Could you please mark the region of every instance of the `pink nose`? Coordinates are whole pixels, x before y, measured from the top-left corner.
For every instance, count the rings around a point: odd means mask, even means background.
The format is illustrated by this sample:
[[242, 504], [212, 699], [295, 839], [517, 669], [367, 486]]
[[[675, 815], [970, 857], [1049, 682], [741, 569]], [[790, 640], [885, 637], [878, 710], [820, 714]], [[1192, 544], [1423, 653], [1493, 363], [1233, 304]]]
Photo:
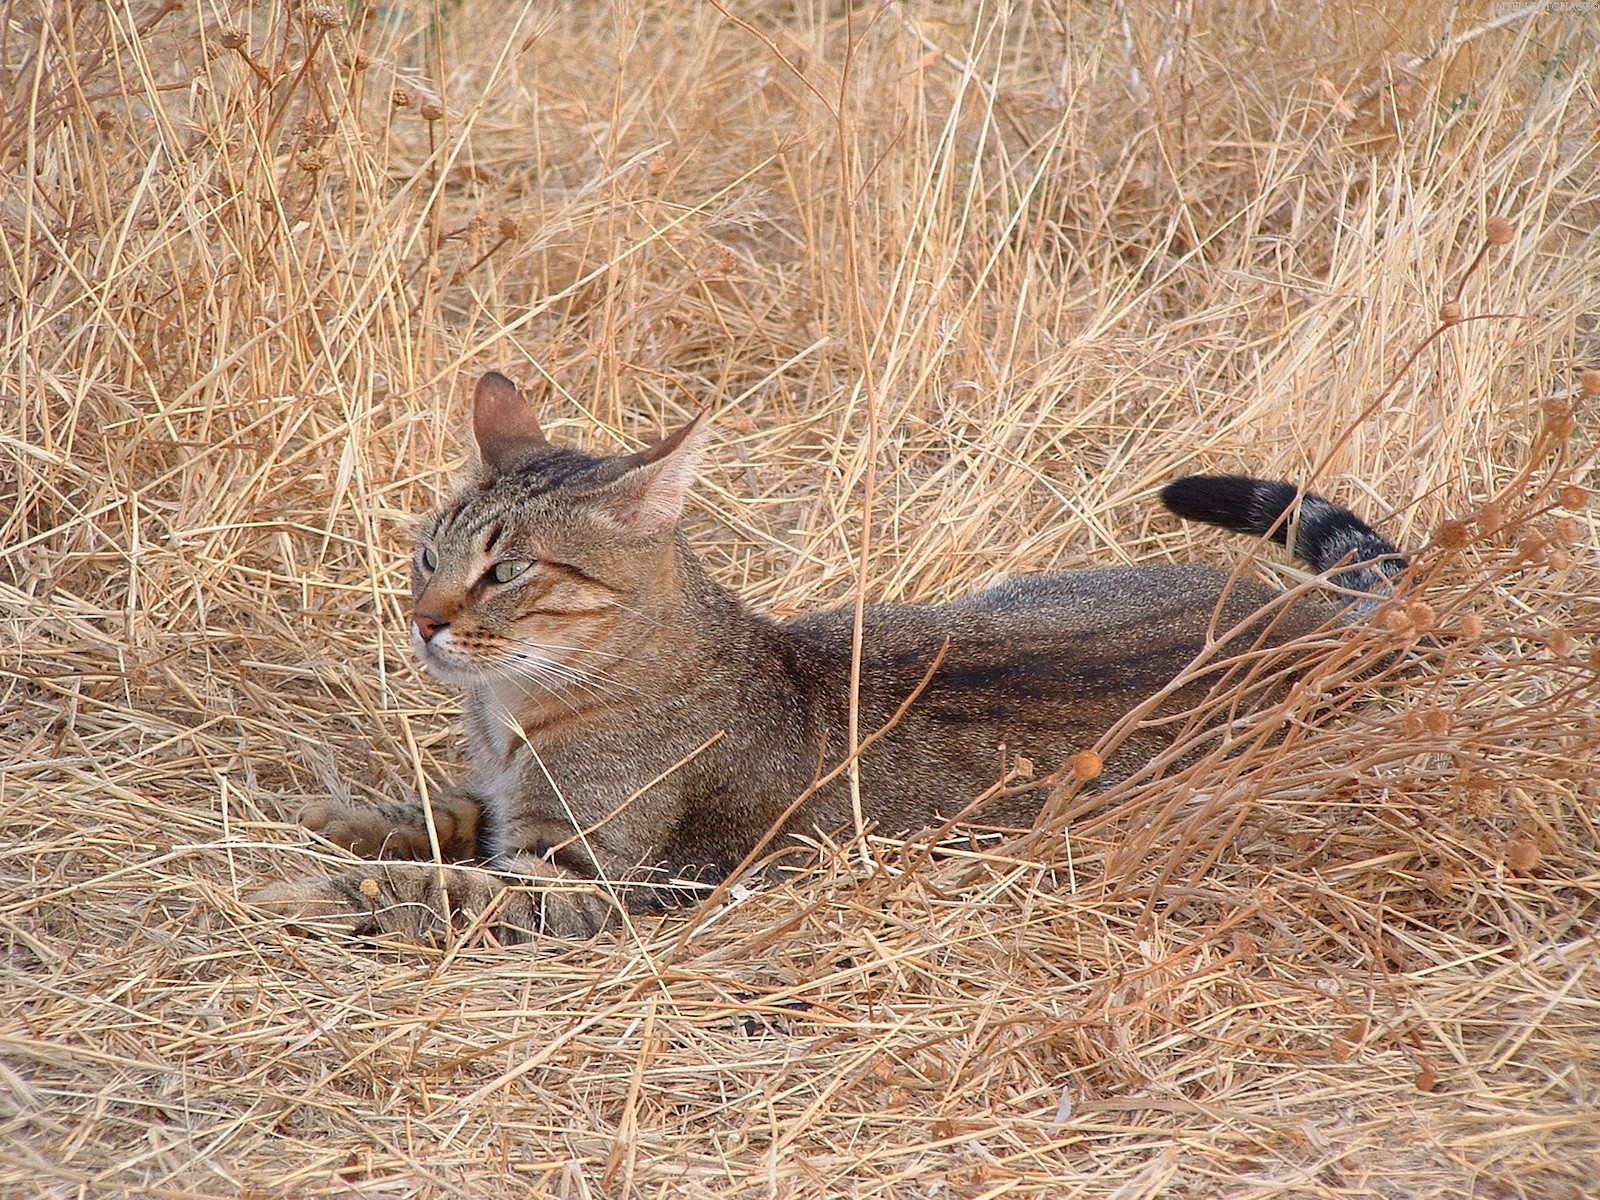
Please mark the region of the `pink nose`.
[[431, 642], [436, 634], [442, 629], [446, 628], [449, 623], [421, 613], [413, 613], [413, 623], [424, 642]]

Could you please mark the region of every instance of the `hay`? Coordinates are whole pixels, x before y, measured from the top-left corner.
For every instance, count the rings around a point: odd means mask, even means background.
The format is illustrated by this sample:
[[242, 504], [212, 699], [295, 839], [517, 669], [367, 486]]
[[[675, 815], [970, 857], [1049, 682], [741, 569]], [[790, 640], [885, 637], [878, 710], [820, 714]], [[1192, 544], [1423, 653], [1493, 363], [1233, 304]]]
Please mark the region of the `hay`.
[[[1582, 399], [1576, 369], [1597, 362], [1595, 15], [1581, 5], [1421, 5], [1374, 20], [1360, 8], [1250, 5], [527, 5], [222, 8], [9, 2], [0, 36], [0, 321], [0, 879], [0, 1192], [7, 1196], [1572, 1196], [1600, 1190], [1596, 651], [1600, 586], [1593, 511], [1562, 486], [1593, 485], [1596, 399]], [[630, 446], [711, 403], [718, 443], [691, 520], [717, 575], [784, 615], [855, 595], [940, 599], [1007, 573], [1194, 555], [1297, 579], [1245, 545], [1160, 517], [1151, 490], [1177, 472], [1207, 466], [1312, 481], [1420, 549], [1427, 596], [1383, 632], [1396, 656], [1371, 678], [1337, 645], [1317, 653], [1310, 680], [1236, 744], [1097, 800], [1064, 788], [1034, 835], [973, 832], [941, 847], [828, 846], [814, 870], [574, 948], [402, 947], [295, 938], [238, 900], [254, 884], [337, 860], [281, 819], [305, 799], [405, 794], [452, 761], [451, 701], [418, 675], [405, 650], [405, 528], [460, 462], [464, 389], [488, 366], [543, 385], [560, 436]], [[1513, 227], [1467, 279], [1495, 214]]]

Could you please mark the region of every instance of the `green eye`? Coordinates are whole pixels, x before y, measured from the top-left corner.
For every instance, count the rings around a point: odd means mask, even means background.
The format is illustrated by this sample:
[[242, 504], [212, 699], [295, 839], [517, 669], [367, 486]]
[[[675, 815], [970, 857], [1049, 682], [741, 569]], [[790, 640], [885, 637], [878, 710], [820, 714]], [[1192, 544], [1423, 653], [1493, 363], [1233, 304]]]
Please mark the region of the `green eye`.
[[532, 564], [528, 561], [505, 561], [496, 563], [492, 569], [491, 574], [495, 582], [504, 584], [510, 582], [527, 571]]
[[421, 546], [419, 553], [420, 563], [424, 569], [431, 572], [437, 568], [438, 563], [435, 551], [430, 546]]

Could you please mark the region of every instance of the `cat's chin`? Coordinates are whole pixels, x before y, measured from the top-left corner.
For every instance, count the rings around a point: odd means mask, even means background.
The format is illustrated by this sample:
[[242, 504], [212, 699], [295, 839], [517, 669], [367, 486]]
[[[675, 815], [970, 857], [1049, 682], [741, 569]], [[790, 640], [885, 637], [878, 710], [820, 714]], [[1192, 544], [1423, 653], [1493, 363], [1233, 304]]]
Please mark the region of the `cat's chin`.
[[469, 667], [457, 667], [424, 658], [422, 664], [427, 674], [436, 681], [454, 689], [463, 690], [474, 684], [483, 682], [483, 672]]
[[483, 671], [471, 665], [453, 662], [436, 648], [423, 643], [413, 632], [412, 643], [413, 652], [428, 675], [437, 681], [453, 688], [464, 689], [473, 683], [482, 681]]

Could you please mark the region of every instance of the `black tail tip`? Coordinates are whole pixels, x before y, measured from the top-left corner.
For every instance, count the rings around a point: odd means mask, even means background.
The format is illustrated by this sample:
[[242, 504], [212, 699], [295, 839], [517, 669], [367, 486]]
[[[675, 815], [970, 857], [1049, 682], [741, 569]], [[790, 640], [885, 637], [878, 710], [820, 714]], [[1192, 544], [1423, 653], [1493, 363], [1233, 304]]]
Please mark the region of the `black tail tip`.
[[[1161, 503], [1180, 518], [1212, 524], [1239, 532], [1261, 532], [1256, 528], [1260, 494], [1264, 482], [1246, 476], [1199, 474], [1177, 479], [1166, 485], [1160, 493]], [[1293, 501], [1294, 489], [1290, 486], [1288, 500]]]

